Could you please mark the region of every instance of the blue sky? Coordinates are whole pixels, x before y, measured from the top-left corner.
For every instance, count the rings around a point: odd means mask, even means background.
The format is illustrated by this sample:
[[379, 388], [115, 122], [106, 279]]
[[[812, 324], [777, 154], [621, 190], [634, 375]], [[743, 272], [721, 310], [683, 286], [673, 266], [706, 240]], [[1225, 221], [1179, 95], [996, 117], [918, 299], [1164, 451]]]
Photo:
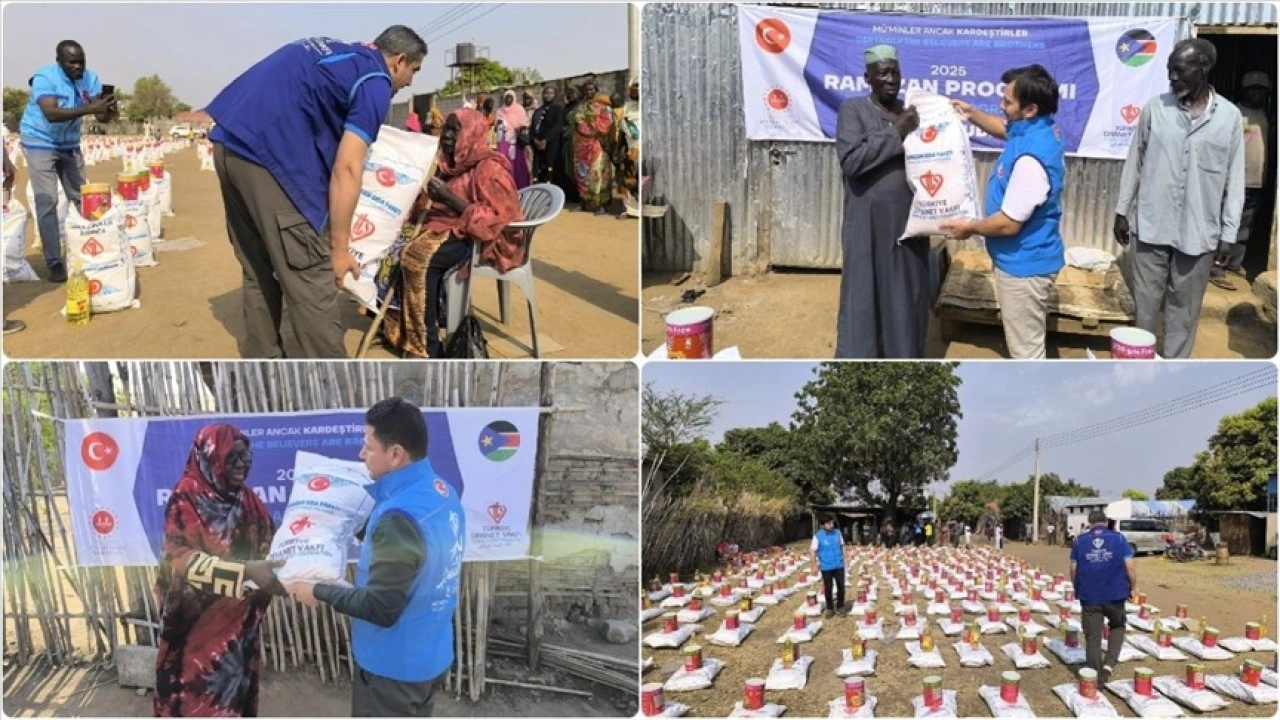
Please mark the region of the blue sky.
[[414, 84], [396, 96], [402, 102], [412, 93], [433, 91], [449, 79], [444, 51], [463, 41], [489, 48], [488, 56], [510, 67], [533, 67], [549, 78], [627, 68], [627, 9], [624, 3], [578, 5], [570, 4], [516, 3], [461, 9], [455, 4], [421, 2], [409, 4], [340, 3], [214, 4], [143, 3], [125, 4], [59, 3], [7, 4], [3, 11], [3, 82], [5, 87], [24, 87], [33, 70], [53, 62], [57, 42], [72, 38], [84, 45], [89, 67], [109, 83], [130, 91], [136, 78], [156, 74], [168, 83], [180, 100], [199, 108], [242, 71], [282, 45], [304, 37], [329, 36], [351, 41], [369, 41], [388, 25], [403, 24], [418, 29], [429, 44], [429, 55]]
[[[1266, 368], [1272, 379], [1270, 386], [1119, 433], [1042, 452], [1041, 468], [1095, 487], [1106, 496], [1117, 495], [1126, 487], [1154, 493], [1167, 469], [1191, 463], [1196, 452], [1204, 449], [1221, 416], [1242, 411], [1275, 392], [1275, 367], [1268, 363], [1154, 362], [1150, 363], [1077, 362], [976, 362], [962, 364], [957, 371], [963, 380], [959, 393], [964, 418], [958, 423], [958, 461], [950, 476], [954, 481], [990, 472], [1036, 438], [1078, 429], [1195, 392], [1212, 385]], [[812, 376], [813, 364], [784, 362], [695, 363], [695, 362], [646, 363], [643, 370], [643, 381], [661, 391], [717, 395], [724, 401], [709, 438], [715, 442], [730, 428], [760, 426], [775, 420], [786, 426], [795, 406], [794, 395]], [[1002, 483], [1023, 480], [1033, 472], [1030, 456], [996, 476]]]

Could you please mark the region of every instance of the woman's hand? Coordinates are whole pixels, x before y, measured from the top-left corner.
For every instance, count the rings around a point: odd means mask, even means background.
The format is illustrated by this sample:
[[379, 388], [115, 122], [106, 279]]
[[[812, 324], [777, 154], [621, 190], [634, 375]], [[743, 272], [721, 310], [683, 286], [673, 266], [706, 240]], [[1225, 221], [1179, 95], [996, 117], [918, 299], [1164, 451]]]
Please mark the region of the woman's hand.
[[467, 209], [468, 204], [450, 190], [444, 180], [438, 177], [430, 179], [427, 185], [427, 193], [429, 198], [434, 201], [442, 203], [456, 212], [460, 214]]

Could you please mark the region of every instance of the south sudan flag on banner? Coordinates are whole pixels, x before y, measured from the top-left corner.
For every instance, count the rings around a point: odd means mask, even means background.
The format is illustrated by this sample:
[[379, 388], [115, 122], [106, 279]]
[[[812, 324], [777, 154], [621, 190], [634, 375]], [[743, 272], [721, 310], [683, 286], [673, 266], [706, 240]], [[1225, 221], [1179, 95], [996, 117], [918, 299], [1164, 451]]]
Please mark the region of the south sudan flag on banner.
[[1116, 45], [1116, 55], [1125, 65], [1132, 67], [1139, 67], [1145, 65], [1153, 59], [1157, 50], [1157, 43], [1155, 37], [1145, 29], [1131, 29], [1120, 36]]
[[520, 446], [520, 433], [512, 423], [505, 421], [495, 421], [484, 428], [479, 439], [479, 449], [486, 459], [496, 462], [504, 461], [515, 455]]

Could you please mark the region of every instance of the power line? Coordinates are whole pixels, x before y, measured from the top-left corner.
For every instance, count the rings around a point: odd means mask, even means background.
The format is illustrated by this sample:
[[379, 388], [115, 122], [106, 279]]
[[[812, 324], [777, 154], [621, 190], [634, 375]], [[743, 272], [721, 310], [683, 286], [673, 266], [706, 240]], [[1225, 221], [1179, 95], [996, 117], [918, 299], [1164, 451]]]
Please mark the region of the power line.
[[424, 37], [429, 34], [434, 32], [444, 25], [473, 10], [476, 6], [472, 4], [458, 4], [450, 7], [441, 13], [439, 17], [425, 23], [416, 30], [419, 35]]
[[984, 481], [990, 479], [994, 479], [1002, 472], [1030, 456], [1034, 451], [1033, 445], [1027, 445], [998, 465], [991, 470], [977, 476], [978, 481]]
[[460, 18], [461, 22], [446, 29], [434, 31], [433, 36], [426, 42], [437, 42], [455, 33], [505, 6], [505, 2], [491, 6], [483, 12], [465, 19]]

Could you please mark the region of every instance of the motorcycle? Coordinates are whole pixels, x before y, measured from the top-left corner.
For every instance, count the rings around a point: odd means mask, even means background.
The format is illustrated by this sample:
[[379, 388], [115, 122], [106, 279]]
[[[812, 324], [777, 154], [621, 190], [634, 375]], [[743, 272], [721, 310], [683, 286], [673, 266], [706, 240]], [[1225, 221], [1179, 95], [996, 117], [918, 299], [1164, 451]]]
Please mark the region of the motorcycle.
[[1193, 538], [1186, 538], [1180, 541], [1171, 535], [1166, 535], [1164, 539], [1167, 545], [1164, 555], [1168, 558], [1180, 562], [1186, 562], [1203, 557], [1206, 553]]

